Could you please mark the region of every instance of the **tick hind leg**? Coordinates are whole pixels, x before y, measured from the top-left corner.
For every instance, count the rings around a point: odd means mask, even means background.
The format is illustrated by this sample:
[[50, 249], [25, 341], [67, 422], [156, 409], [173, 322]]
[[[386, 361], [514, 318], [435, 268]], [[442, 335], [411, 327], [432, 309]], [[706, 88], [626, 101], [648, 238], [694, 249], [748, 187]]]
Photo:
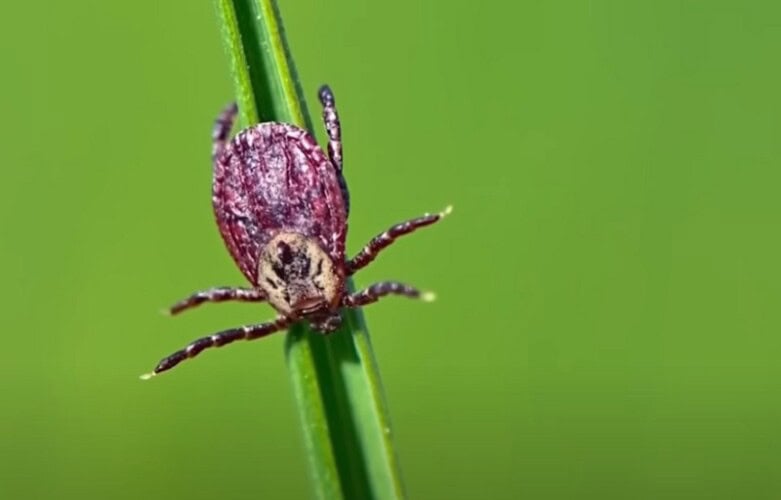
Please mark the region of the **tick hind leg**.
[[186, 310], [194, 308], [205, 302], [220, 302], [229, 301], [260, 302], [267, 299], [263, 292], [257, 289], [247, 288], [225, 287], [216, 287], [210, 289], [197, 292], [171, 306], [168, 311], [171, 315], [175, 315]]
[[323, 85], [319, 90], [318, 95], [323, 108], [323, 120], [329, 139], [327, 150], [330, 159], [337, 171], [338, 179], [345, 204], [346, 211], [349, 215], [349, 195], [344, 177], [342, 172], [343, 164], [340, 120], [336, 108], [334, 94], [328, 85]]
[[434, 294], [430, 292], [422, 292], [416, 288], [402, 283], [390, 281], [376, 283], [365, 289], [346, 296], [342, 300], [342, 306], [352, 308], [359, 307], [376, 302], [381, 298], [388, 295], [399, 295], [414, 298], [421, 299], [428, 302], [434, 300]]
[[444, 211], [437, 214], [426, 214], [420, 217], [397, 224], [374, 238], [354, 257], [347, 264], [348, 275], [351, 275], [371, 262], [377, 257], [382, 250], [390, 245], [399, 237], [413, 232], [420, 228], [436, 223], [452, 211], [452, 207], [448, 206]]
[[332, 162], [338, 171], [342, 171], [342, 157], [341, 128], [339, 119], [335, 104], [335, 99], [333, 93], [328, 85], [323, 85], [319, 90], [318, 95], [323, 108], [323, 120], [329, 139], [328, 148], [328, 154]]
[[224, 109], [215, 121], [212, 132], [212, 160], [215, 161], [220, 155], [224, 149], [236, 116], [238, 109], [236, 103], [231, 103]]
[[148, 379], [160, 373], [171, 369], [183, 361], [194, 357], [207, 348], [220, 347], [238, 340], [252, 340], [264, 337], [287, 327], [292, 322], [289, 318], [282, 316], [273, 321], [256, 325], [250, 325], [227, 330], [193, 341], [183, 349], [172, 354], [161, 360], [153, 371], [140, 377], [144, 379]]

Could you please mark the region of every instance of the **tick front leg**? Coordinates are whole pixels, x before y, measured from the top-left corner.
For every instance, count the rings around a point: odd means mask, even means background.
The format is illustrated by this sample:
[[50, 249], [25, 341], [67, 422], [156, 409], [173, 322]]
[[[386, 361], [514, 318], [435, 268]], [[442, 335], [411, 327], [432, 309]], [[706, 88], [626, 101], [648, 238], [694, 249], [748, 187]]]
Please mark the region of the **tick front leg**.
[[293, 320], [283, 316], [273, 321], [256, 325], [250, 325], [227, 330], [193, 341], [183, 349], [174, 353], [160, 361], [154, 371], [140, 377], [145, 380], [150, 378], [160, 373], [171, 369], [183, 361], [196, 356], [205, 349], [213, 347], [219, 347], [238, 340], [252, 340], [267, 336], [288, 326]]
[[258, 289], [231, 287], [217, 287], [206, 290], [197, 292], [171, 306], [169, 312], [172, 316], [189, 309], [194, 308], [205, 302], [243, 301], [244, 302], [260, 302], [266, 300], [266, 296], [262, 291]]
[[375, 237], [352, 259], [347, 264], [348, 275], [351, 275], [371, 262], [377, 257], [381, 250], [389, 246], [399, 237], [413, 232], [420, 228], [433, 224], [440, 220], [447, 215], [451, 213], [453, 207], [449, 206], [444, 211], [437, 214], [426, 214], [420, 217], [397, 224], [381, 234]]
[[227, 141], [238, 110], [236, 103], [231, 103], [225, 108], [215, 121], [212, 133], [212, 160], [214, 161], [219, 157], [223, 150]]
[[429, 292], [423, 292], [411, 286], [397, 282], [387, 281], [374, 284], [365, 289], [350, 295], [345, 296], [342, 300], [342, 306], [351, 308], [363, 306], [377, 301], [384, 296], [389, 295], [400, 295], [412, 298], [418, 298], [428, 302], [432, 301], [435, 297], [433, 293]]

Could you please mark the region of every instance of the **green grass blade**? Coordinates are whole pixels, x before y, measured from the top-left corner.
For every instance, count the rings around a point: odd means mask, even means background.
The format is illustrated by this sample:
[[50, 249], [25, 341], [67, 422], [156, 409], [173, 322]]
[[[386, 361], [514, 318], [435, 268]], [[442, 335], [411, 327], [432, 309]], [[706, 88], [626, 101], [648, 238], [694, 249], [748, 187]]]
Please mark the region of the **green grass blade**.
[[[294, 325], [287, 336], [286, 355], [293, 388], [301, 418], [306, 448], [316, 492], [319, 498], [395, 499], [404, 497], [400, 472], [391, 437], [389, 418], [378, 371], [362, 313], [358, 310], [346, 312], [342, 329], [326, 337], [312, 332], [303, 325]], [[224, 36], [233, 67], [234, 78], [242, 122], [246, 125], [267, 120], [293, 123], [311, 130], [312, 126], [285, 39], [277, 7], [272, 0], [217, 0]]]

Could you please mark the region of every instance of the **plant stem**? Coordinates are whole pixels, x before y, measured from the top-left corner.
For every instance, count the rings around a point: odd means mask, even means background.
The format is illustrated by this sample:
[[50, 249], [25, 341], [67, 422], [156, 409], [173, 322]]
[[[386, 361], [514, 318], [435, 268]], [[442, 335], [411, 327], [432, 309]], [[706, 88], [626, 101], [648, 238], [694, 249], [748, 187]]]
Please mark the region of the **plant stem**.
[[[392, 443], [388, 411], [364, 319], [360, 310], [345, 311], [342, 329], [326, 337], [313, 332], [304, 324], [294, 324], [287, 337], [286, 355], [293, 388], [302, 423], [306, 449], [317, 496], [321, 498], [395, 499], [404, 497], [400, 471]], [[286, 42], [278, 9], [273, 0], [217, 0], [225, 40], [232, 63], [237, 99], [244, 126], [267, 121], [292, 123], [312, 131], [312, 126]]]

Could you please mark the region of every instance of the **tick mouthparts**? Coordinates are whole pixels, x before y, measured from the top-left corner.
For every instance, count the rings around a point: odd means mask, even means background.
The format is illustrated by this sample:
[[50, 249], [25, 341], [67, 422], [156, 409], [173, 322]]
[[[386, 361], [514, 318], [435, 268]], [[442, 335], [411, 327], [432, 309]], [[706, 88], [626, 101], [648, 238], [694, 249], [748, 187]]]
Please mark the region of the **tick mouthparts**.
[[299, 311], [306, 314], [316, 311], [320, 309], [325, 305], [325, 301], [323, 297], [317, 296], [315, 297], [309, 297], [301, 299], [295, 302], [292, 306], [294, 310]]

